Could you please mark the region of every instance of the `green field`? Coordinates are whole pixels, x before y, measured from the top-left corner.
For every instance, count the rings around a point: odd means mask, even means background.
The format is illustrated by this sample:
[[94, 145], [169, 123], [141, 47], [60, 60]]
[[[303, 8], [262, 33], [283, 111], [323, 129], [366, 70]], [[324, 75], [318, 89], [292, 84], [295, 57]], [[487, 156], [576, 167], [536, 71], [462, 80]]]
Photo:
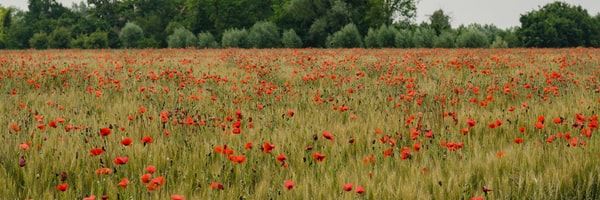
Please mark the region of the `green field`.
[[468, 199], [475, 197], [490, 199], [600, 199], [600, 142], [597, 138], [600, 106], [600, 49], [570, 49], [299, 49], [248, 50], [240, 49], [198, 50], [167, 49], [161, 50], [91, 50], [3, 51], [0, 55], [0, 123], [3, 127], [0, 142], [0, 197], [8, 199], [81, 199], [89, 197], [116, 199], [275, 199]]

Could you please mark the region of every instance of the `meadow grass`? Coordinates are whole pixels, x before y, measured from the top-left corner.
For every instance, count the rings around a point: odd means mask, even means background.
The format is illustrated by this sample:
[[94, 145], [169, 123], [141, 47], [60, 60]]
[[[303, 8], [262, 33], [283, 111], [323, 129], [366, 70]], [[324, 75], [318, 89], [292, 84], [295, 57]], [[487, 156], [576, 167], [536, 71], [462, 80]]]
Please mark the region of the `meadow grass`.
[[[0, 142], [0, 196], [10, 199], [80, 199], [91, 196], [107, 196], [111, 199], [165, 199], [176, 193], [190, 199], [468, 199], [474, 197], [493, 199], [599, 199], [600, 157], [597, 123], [597, 113], [600, 107], [600, 51], [596, 49], [345, 49], [201, 50], [165, 49], [161, 50], [91, 50], [3, 51], [0, 56], [0, 94], [2, 98], [0, 122], [4, 127]], [[162, 176], [165, 180], [156, 191], [140, 179], [149, 165], [156, 166], [152, 178]], [[266, 141], [276, 147], [269, 154], [262, 150]], [[118, 156], [130, 158], [125, 164], [117, 165], [114, 161]], [[126, 189], [117, 185], [124, 177], [131, 181]], [[89, 152], [95, 148], [103, 148], [102, 155], [92, 156]], [[112, 174], [95, 174], [99, 168], [109, 168]], [[100, 136], [101, 128], [111, 128], [110, 136]], [[287, 179], [296, 185], [289, 191], [283, 186]], [[60, 183], [68, 183], [68, 189], [63, 192], [56, 189]], [[240, 134], [233, 133], [236, 121], [242, 124]], [[325, 154], [325, 159], [320, 162], [313, 158], [315, 153]], [[354, 186], [351, 192], [342, 191], [342, 186], [349, 183]], [[233, 151], [232, 155], [217, 152], [225, 146]], [[125, 137], [134, 140], [130, 146], [120, 144]], [[246, 157], [242, 163], [233, 162], [231, 156]], [[141, 138], [150, 136], [153, 142], [144, 144]], [[365, 189], [364, 194], [355, 193], [358, 185]], [[323, 132], [332, 133], [333, 141], [324, 137]], [[212, 188], [210, 183], [223, 185], [223, 189]], [[276, 159], [282, 153], [286, 158], [283, 163]], [[543, 116], [543, 128], [535, 128]], [[477, 123], [471, 127], [467, 124], [469, 118]], [[562, 122], [554, 123], [554, 118], [563, 118]], [[493, 190], [484, 193], [483, 186]], [[27, 162], [20, 167], [21, 157]], [[449, 143], [461, 146], [455, 149]]]

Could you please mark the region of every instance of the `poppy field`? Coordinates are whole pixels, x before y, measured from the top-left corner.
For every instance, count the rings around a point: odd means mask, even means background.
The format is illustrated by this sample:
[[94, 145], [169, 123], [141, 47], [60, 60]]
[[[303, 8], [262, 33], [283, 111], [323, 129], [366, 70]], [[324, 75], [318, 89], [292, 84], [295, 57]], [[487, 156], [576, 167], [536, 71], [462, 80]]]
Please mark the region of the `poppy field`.
[[240, 49], [87, 50], [3, 51], [0, 56], [0, 123], [3, 127], [0, 142], [0, 196], [10, 199], [596, 199], [600, 198], [600, 142], [597, 138], [600, 106], [600, 49], [284, 49], [262, 50]]

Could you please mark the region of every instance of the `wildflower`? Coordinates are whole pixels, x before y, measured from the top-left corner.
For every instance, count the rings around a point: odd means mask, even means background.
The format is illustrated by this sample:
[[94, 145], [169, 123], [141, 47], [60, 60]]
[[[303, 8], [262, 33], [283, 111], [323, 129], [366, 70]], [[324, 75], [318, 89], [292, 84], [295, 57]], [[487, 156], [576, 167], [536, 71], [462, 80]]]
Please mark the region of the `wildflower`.
[[126, 189], [129, 184], [130, 184], [130, 181], [126, 178], [122, 178], [120, 182], [118, 183], [118, 187], [120, 187], [124, 189]]
[[332, 134], [328, 132], [323, 132], [323, 134], [322, 134], [324, 138], [332, 141], [334, 140], [334, 138]]
[[100, 131], [100, 136], [107, 136], [111, 134], [111, 129], [109, 128], [101, 128]]
[[121, 144], [125, 146], [129, 146], [132, 142], [132, 139], [130, 138], [124, 138], [121, 142]]
[[126, 164], [129, 158], [127, 157], [123, 157], [117, 156], [114, 160], [114, 164], [117, 165], [122, 165]]
[[214, 189], [218, 189], [223, 190], [224, 188], [224, 186], [220, 183], [215, 182], [211, 182], [210, 185], [211, 188]]
[[288, 180], [284, 182], [284, 186], [287, 190], [291, 190], [295, 185], [295, 183], [293, 181], [289, 180]]
[[57, 190], [61, 191], [62, 192], [66, 191], [68, 188], [68, 184], [66, 183], [62, 183], [57, 186]]
[[344, 184], [342, 188], [342, 190], [347, 192], [352, 191], [353, 187], [353, 185], [349, 183], [348, 184]]
[[270, 142], [265, 142], [263, 146], [263, 152], [268, 153], [270, 153], [275, 147], [275, 145], [268, 143]]
[[365, 192], [365, 189], [361, 186], [357, 186], [356, 188], [356, 192], [357, 194], [361, 194]]

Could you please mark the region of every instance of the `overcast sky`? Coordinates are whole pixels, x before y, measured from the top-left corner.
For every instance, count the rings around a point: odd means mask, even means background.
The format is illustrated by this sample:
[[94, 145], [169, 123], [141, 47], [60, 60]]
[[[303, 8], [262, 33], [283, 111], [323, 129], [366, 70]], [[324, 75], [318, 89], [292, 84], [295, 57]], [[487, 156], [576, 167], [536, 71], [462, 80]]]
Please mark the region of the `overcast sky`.
[[[553, 0], [421, 0], [419, 1], [416, 22], [428, 21], [428, 16], [438, 9], [442, 9], [445, 13], [451, 17], [452, 26], [455, 28], [462, 24], [468, 25], [472, 23], [487, 24], [493, 24], [500, 28], [506, 28], [520, 25], [519, 19], [520, 15], [533, 10], [537, 10], [542, 6], [555, 1]], [[589, 14], [593, 16], [600, 12], [600, 0], [561, 0], [564, 2], [574, 5], [580, 5], [587, 10]], [[0, 0], [1, 6], [15, 6], [24, 10], [27, 10], [27, 0]], [[79, 2], [82, 0], [56, 0], [64, 5], [63, 6], [70, 8], [73, 2]]]

